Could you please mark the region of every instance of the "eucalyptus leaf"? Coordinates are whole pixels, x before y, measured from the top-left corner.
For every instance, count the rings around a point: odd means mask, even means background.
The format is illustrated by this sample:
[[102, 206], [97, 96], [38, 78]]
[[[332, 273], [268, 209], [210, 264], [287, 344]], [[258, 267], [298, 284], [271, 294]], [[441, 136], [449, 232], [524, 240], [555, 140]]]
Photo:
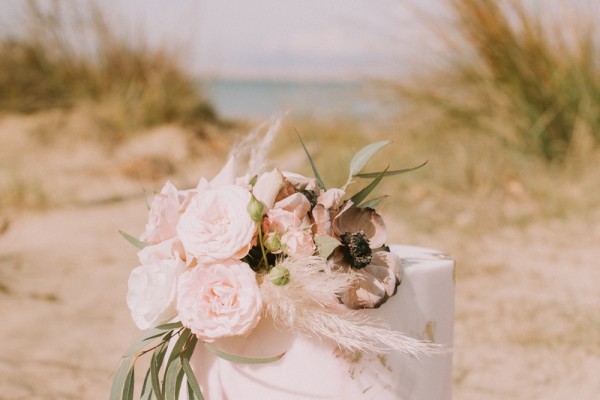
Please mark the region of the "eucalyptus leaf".
[[176, 342], [171, 351], [168, 361], [169, 363], [176, 359], [178, 357], [179, 357], [182, 352], [182, 350], [187, 342], [191, 334], [191, 333], [190, 329], [186, 328], [180, 333], [179, 337]]
[[385, 198], [389, 197], [388, 195], [384, 195], [370, 200], [359, 205], [358, 207], [363, 208], [370, 208], [375, 209]]
[[356, 194], [352, 196], [351, 201], [355, 204], [360, 204], [364, 201], [380, 182], [384, 178], [387, 167], [386, 170], [382, 171], [372, 182]]
[[368, 145], [359, 150], [352, 159], [350, 163], [350, 179], [358, 174], [359, 174], [373, 156], [380, 150], [384, 147], [393, 142], [389, 140], [384, 140], [382, 141], [376, 142]]
[[122, 359], [113, 379], [110, 395], [110, 400], [121, 400], [122, 398], [123, 390], [126, 379], [130, 369], [133, 363], [133, 357], [126, 357]]
[[119, 232], [126, 240], [139, 249], [141, 249], [145, 248], [148, 244], [123, 231], [119, 231]]
[[136, 355], [143, 349], [147, 347], [151, 343], [159, 338], [165, 334], [165, 330], [160, 330], [153, 328], [143, 332], [141, 336], [134, 342], [124, 354], [124, 357], [128, 357]]
[[[407, 168], [406, 169], [387, 171], [386, 169], [384, 176], [390, 176], [397, 175], [416, 170], [421, 168], [426, 165], [429, 161], [426, 161], [421, 164], [415, 167]], [[382, 172], [375, 172], [371, 173], [360, 173], [356, 175], [355, 176], [355, 177], [364, 178], [374, 178], [378, 177], [381, 173]]]
[[182, 387], [183, 379], [185, 375], [183, 368], [180, 368], [180, 369], [177, 375], [175, 385], [175, 396], [172, 400], [179, 400], [180, 398], [180, 392]]
[[179, 378], [183, 372], [182, 367], [181, 360], [178, 356], [176, 359], [169, 364], [167, 368], [165, 373], [164, 386], [164, 396], [165, 400], [178, 400], [176, 395], [178, 390], [177, 391], [178, 380], [180, 384], [181, 382]]
[[[186, 328], [180, 332], [179, 337], [172, 348], [170, 350], [170, 354], [167, 361], [165, 368], [165, 378], [163, 382], [163, 388], [162, 392], [166, 400], [170, 399], [169, 395], [169, 391], [167, 390], [168, 378], [171, 380], [176, 379], [176, 373], [171, 370], [178, 366], [179, 370], [181, 369], [181, 365], [180, 356], [182, 352], [184, 347], [188, 340], [191, 334], [190, 330]], [[171, 371], [172, 376], [169, 378], [169, 371]], [[173, 380], [169, 384], [174, 385]]]
[[327, 258], [333, 252], [335, 248], [341, 245], [341, 244], [338, 240], [331, 236], [325, 235], [317, 235], [314, 237], [314, 241], [318, 249], [319, 255], [324, 258]]
[[231, 354], [217, 348], [206, 342], [203, 342], [206, 348], [212, 352], [218, 357], [235, 363], [244, 364], [265, 364], [274, 362], [280, 360], [285, 354], [285, 352], [275, 356], [271, 357], [261, 358], [247, 357]]
[[188, 388], [191, 389], [193, 396], [199, 399], [204, 400], [202, 392], [190, 363], [189, 358], [185, 357], [181, 357], [182, 367], [185, 373], [186, 381], [187, 379]]
[[134, 366], [132, 366], [129, 371], [126, 378], [124, 385], [123, 392], [123, 399], [126, 400], [133, 400], [134, 388], [135, 383], [134, 378]]
[[198, 397], [196, 394], [188, 381], [187, 383], [188, 395], [188, 400], [190, 400], [190, 396], [191, 396], [191, 400], [205, 400], [201, 392], [200, 395], [202, 396]]
[[142, 387], [140, 396], [140, 400], [146, 400], [151, 398], [153, 390], [152, 391], [151, 374], [151, 368], [148, 368], [145, 375]]
[[305, 145], [299, 133], [296, 131], [297, 134], [303, 148], [306, 154], [317, 183], [320, 188], [326, 191], [326, 187], [323, 181], [320, 176], [312, 158]]
[[156, 396], [157, 400], [163, 400], [164, 398], [162, 391], [159, 377], [159, 373], [165, 353], [167, 346], [163, 345], [154, 351], [152, 356], [150, 362], [149, 370], [151, 375], [151, 382], [152, 388]]
[[171, 323], [163, 324], [155, 327], [154, 329], [165, 331], [173, 330], [179, 328], [183, 327], [182, 323], [179, 321], [180, 322], [175, 322]]

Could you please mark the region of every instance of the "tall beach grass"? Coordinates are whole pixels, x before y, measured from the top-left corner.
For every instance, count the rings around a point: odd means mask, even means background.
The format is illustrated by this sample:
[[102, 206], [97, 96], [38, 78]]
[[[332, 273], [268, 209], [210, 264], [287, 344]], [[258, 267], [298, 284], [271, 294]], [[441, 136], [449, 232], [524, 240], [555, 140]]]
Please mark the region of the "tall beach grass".
[[563, 163], [583, 148], [594, 146], [600, 141], [600, 62], [596, 22], [600, 16], [600, 9], [591, 5], [584, 9], [575, 9], [575, 5], [563, 0], [528, 2], [520, 0], [443, 0], [451, 15], [450, 24], [439, 29], [439, 38], [448, 51], [435, 72], [430, 70], [409, 84], [402, 82], [395, 86], [396, 94], [437, 117], [436, 128], [467, 130], [475, 135], [485, 134], [496, 137], [510, 148], [528, 155], [538, 155], [548, 162]]
[[41, 1], [30, 0], [18, 4], [17, 9], [23, 19], [15, 21], [1, 21], [11, 28], [0, 37], [0, 112], [34, 113], [51, 109], [69, 110], [84, 107], [94, 120], [105, 140], [116, 141], [133, 132], [164, 123], [175, 123], [193, 127], [217, 116], [200, 92], [197, 83], [184, 67], [177, 55], [164, 48], [150, 46], [141, 36], [129, 42], [94, 2]]

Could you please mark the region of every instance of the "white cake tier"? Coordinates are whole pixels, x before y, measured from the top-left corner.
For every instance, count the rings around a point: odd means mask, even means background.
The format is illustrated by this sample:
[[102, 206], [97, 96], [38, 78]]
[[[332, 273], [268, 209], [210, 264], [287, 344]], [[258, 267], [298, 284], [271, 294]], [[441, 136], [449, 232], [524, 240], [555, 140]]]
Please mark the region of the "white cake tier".
[[[286, 352], [282, 359], [271, 364], [257, 365], [236, 364], [216, 357], [203, 346], [198, 345], [191, 363], [206, 400], [297, 400], [320, 399], [361, 400], [369, 399], [386, 400], [447, 400], [451, 398], [452, 369], [452, 353], [423, 357], [419, 359], [398, 353], [356, 355], [352, 358], [341, 354], [333, 342], [277, 330], [270, 320], [263, 320], [249, 337], [221, 339], [213, 344], [217, 347], [234, 354], [255, 357], [264, 357]], [[378, 309], [364, 311], [386, 320], [392, 328], [416, 338], [427, 339], [446, 346], [450, 351], [453, 341], [454, 282], [454, 261], [448, 257], [434, 250], [407, 246], [392, 246], [392, 250], [403, 259], [403, 278], [397, 293]]]

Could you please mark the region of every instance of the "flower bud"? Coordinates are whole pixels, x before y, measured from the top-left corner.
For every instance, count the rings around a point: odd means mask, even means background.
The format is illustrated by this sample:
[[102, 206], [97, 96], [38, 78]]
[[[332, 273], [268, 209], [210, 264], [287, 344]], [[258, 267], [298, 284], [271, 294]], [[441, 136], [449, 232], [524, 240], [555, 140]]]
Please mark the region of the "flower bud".
[[279, 233], [275, 232], [269, 232], [266, 237], [265, 241], [264, 242], [265, 247], [268, 252], [275, 254], [281, 253], [282, 250], [281, 245], [281, 236]]
[[248, 212], [251, 218], [256, 222], [260, 222], [262, 218], [264, 210], [264, 207], [262, 203], [252, 194], [250, 202], [247, 207]]
[[281, 265], [276, 265], [278, 266], [273, 267], [269, 273], [269, 278], [272, 283], [277, 286], [284, 286], [289, 282], [290, 278], [290, 274], [289, 270], [285, 267]]

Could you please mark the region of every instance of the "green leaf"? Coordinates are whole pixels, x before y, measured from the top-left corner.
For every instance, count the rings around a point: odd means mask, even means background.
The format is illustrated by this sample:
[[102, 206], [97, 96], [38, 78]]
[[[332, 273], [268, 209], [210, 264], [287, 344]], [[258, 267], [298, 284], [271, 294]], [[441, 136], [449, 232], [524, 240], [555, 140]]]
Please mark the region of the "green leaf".
[[192, 368], [191, 369], [190, 360], [192, 356], [196, 345], [198, 341], [197, 337], [195, 335], [191, 335], [187, 343], [180, 356], [180, 360], [182, 365], [183, 372], [187, 379], [188, 395], [188, 399], [191, 392], [192, 399], [199, 399], [204, 400], [202, 393]]
[[323, 181], [320, 176], [311, 156], [306, 147], [299, 133], [296, 131], [297, 134], [303, 148], [306, 154], [318, 185], [321, 189], [326, 190], [326, 187]]
[[155, 350], [151, 358], [149, 369], [151, 376], [151, 382], [152, 388], [156, 396], [157, 400], [163, 400], [164, 398], [161, 388], [159, 377], [159, 373], [167, 348], [166, 343]]
[[121, 360], [120, 365], [113, 379], [110, 396], [110, 400], [121, 400], [122, 398], [123, 390], [126, 379], [130, 369], [133, 363], [133, 357], [126, 357]]
[[181, 332], [175, 344], [171, 350], [170, 357], [169, 355], [168, 363], [172, 362], [174, 360], [178, 357], [179, 357], [182, 352], [182, 350], [187, 342], [191, 334], [191, 330], [187, 328], [182, 331]]
[[144, 379], [140, 396], [140, 400], [147, 400], [151, 399], [153, 391], [152, 387], [151, 378], [151, 368], [148, 368], [145, 375]]
[[172, 400], [179, 400], [180, 398], [180, 393], [182, 386], [183, 379], [185, 374], [183, 370], [183, 368], [180, 368], [176, 378], [175, 387], [175, 396]]
[[350, 176], [351, 178], [355, 176], [362, 171], [372, 157], [380, 150], [384, 147], [393, 142], [389, 140], [384, 140], [382, 141], [376, 142], [368, 145], [359, 150], [352, 159], [350, 163]]
[[331, 236], [325, 235], [317, 235], [314, 237], [314, 241], [318, 249], [319, 255], [324, 258], [326, 258], [333, 252], [335, 248], [341, 245], [341, 244], [338, 240]]
[[[145, 331], [142, 334], [130, 347], [125, 353], [123, 357], [129, 357], [138, 354], [141, 350], [150, 345], [154, 341], [160, 337], [164, 335], [163, 340], [167, 340], [171, 337], [169, 334], [165, 335], [165, 331], [157, 328], [153, 328]], [[168, 332], [171, 334], [173, 332]]]
[[182, 323], [179, 321], [180, 322], [175, 322], [171, 323], [163, 324], [155, 327], [154, 329], [165, 331], [173, 330], [179, 328], [183, 327]]
[[123, 393], [123, 399], [126, 400], [133, 400], [134, 388], [135, 383], [134, 378], [134, 366], [132, 366], [128, 373], [124, 384]]
[[204, 398], [200, 387], [196, 379], [196, 377], [192, 368], [188, 357], [181, 357], [182, 367], [185, 373], [186, 379], [187, 379], [188, 387], [196, 398], [203, 400]]
[[141, 249], [145, 248], [148, 244], [123, 231], [119, 231], [120, 234], [128, 241], [132, 244], [139, 249]]
[[169, 364], [165, 373], [164, 387], [164, 395], [166, 400], [178, 400], [177, 395], [178, 390], [176, 386], [180, 386], [181, 380], [178, 378], [183, 377], [183, 373], [181, 361], [180, 357], [177, 357], [174, 361]]
[[366, 202], [359, 205], [358, 207], [363, 208], [370, 208], [375, 209], [385, 198], [389, 197], [388, 195], [384, 195], [370, 200]]
[[383, 171], [370, 183], [370, 184], [354, 195], [352, 196], [351, 201], [355, 204], [359, 204], [363, 202], [381, 181], [385, 175], [387, 168]]
[[212, 352], [218, 357], [235, 363], [244, 364], [265, 364], [274, 362], [280, 360], [285, 354], [285, 352], [275, 356], [271, 357], [261, 358], [247, 357], [231, 354], [216, 348], [207, 342], [203, 342], [206, 348]]
[[[170, 399], [169, 395], [169, 391], [167, 389], [167, 379], [169, 376], [169, 371], [176, 367], [172, 365], [178, 366], [178, 371], [181, 370], [181, 365], [180, 356], [184, 347], [188, 340], [191, 334], [190, 330], [186, 328], [180, 332], [179, 337], [170, 352], [165, 368], [165, 378], [163, 382], [163, 392], [165, 399]], [[176, 378], [175, 372], [171, 372], [172, 376], [169, 378], [172, 380]], [[173, 380], [169, 384], [174, 385]]]
[[[405, 169], [388, 171], [386, 169], [384, 176], [388, 176], [397, 175], [416, 170], [423, 167], [424, 166], [429, 162], [427, 161], [426, 161], [421, 164], [415, 167]], [[375, 172], [371, 173], [360, 173], [356, 175], [355, 176], [355, 177], [366, 178], [374, 178], [378, 177], [381, 173], [382, 172]]]

